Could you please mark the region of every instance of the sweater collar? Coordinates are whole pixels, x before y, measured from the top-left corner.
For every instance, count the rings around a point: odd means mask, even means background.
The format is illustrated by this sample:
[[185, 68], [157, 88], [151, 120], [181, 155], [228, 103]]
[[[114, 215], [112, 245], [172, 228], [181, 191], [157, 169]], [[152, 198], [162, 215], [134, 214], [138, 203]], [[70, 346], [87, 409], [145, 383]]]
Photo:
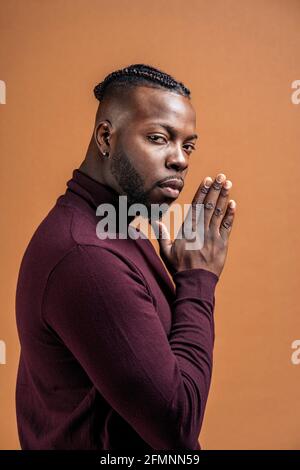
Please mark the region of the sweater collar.
[[[67, 190], [68, 190], [76, 194], [88, 202], [95, 212], [99, 204], [108, 203], [113, 205], [116, 211], [117, 218], [118, 220], [119, 208], [119, 193], [109, 186], [105, 184], [99, 182], [77, 168], [73, 170], [72, 177], [67, 183]], [[128, 224], [136, 217], [127, 215]]]
[[72, 178], [67, 182], [67, 186], [71, 191], [76, 193], [81, 196], [85, 199], [96, 209], [98, 205], [104, 202], [113, 204], [114, 206], [118, 205], [119, 199], [119, 194], [111, 187], [97, 181], [85, 173], [78, 169], [73, 170]]

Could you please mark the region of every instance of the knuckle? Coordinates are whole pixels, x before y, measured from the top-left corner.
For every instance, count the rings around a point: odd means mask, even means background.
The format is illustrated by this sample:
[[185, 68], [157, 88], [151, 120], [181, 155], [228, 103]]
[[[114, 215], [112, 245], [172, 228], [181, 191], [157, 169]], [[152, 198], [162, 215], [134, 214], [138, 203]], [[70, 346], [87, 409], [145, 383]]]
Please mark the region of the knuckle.
[[231, 221], [227, 220], [226, 220], [224, 221], [223, 221], [221, 225], [223, 226], [228, 230], [229, 230], [232, 224]]
[[217, 206], [214, 212], [214, 215], [217, 217], [221, 216], [223, 213], [223, 212], [222, 208], [218, 207]]
[[219, 191], [221, 189], [222, 185], [222, 183], [218, 183], [217, 181], [214, 181], [212, 185], [212, 188], [217, 191]]
[[201, 193], [206, 194], [209, 192], [210, 188], [208, 187], [202, 186], [200, 190]]
[[205, 209], [212, 210], [214, 208], [215, 204], [211, 201], [207, 201], [204, 205]]

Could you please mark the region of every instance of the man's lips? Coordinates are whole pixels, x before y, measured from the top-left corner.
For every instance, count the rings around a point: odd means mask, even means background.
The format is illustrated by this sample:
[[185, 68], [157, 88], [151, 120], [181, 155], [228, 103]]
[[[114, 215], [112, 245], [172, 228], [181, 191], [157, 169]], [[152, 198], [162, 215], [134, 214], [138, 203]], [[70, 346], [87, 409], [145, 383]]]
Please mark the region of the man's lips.
[[168, 180], [163, 182], [164, 183], [159, 183], [159, 186], [162, 187], [168, 187], [179, 190], [180, 192], [181, 188], [182, 190], [183, 184], [182, 180], [176, 179], [172, 179]]
[[163, 182], [164, 183], [159, 183], [158, 185], [163, 191], [166, 196], [170, 197], [177, 198], [184, 185], [182, 180], [176, 179], [172, 179], [168, 180]]

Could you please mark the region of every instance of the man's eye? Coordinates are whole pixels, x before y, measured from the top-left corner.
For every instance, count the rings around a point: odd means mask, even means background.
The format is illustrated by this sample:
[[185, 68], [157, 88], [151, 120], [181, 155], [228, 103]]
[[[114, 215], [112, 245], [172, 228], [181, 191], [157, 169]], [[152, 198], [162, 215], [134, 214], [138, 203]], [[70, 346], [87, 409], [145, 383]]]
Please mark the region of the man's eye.
[[195, 145], [189, 144], [186, 145], [189, 147], [190, 147], [190, 151], [193, 151], [197, 149], [193, 146]]
[[158, 140], [152, 140], [153, 136], [154, 138], [163, 139], [165, 138], [159, 135], [151, 135], [147, 137], [151, 140], [150, 141], [155, 142]]
[[[159, 135], [151, 135], [147, 137], [149, 138], [148, 139], [153, 142], [157, 142], [156, 138], [157, 139], [163, 139], [164, 142], [165, 140], [165, 138], [163, 136]], [[187, 144], [186, 147], [190, 147], [191, 148], [187, 150], [190, 151], [190, 152], [194, 150], [196, 150], [196, 149], [193, 144]]]

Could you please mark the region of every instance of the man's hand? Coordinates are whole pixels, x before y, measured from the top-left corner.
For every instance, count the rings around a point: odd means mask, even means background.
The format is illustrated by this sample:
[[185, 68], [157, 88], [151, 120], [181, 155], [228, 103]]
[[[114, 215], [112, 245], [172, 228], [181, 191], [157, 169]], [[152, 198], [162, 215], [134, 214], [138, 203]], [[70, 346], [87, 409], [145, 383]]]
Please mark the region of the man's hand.
[[184, 233], [185, 220], [182, 227], [182, 238], [177, 238], [172, 242], [166, 226], [160, 221], [153, 222], [157, 225], [159, 236], [158, 240], [160, 248], [160, 255], [172, 275], [177, 272], [184, 270], [200, 268], [205, 269], [214, 273], [219, 277], [223, 269], [227, 253], [229, 236], [231, 232], [235, 214], [236, 203], [231, 199], [228, 204], [229, 190], [232, 186], [231, 181], [227, 180], [225, 175], [220, 173], [214, 181], [209, 177], [205, 178], [200, 185], [194, 196], [191, 207], [192, 213], [192, 230], [196, 231], [196, 204], [204, 204], [204, 241], [203, 246], [199, 249], [193, 250], [187, 249], [186, 244], [190, 242]]

